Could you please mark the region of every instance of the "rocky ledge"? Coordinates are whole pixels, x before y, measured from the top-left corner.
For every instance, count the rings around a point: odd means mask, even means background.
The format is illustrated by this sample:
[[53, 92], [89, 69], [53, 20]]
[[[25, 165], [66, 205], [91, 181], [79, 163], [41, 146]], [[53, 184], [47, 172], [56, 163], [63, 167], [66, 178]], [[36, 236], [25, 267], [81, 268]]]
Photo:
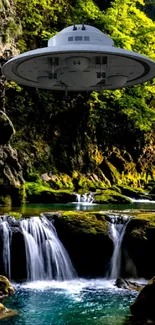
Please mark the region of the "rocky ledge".
[[[14, 293], [14, 289], [9, 281], [5, 276], [1, 275], [0, 276], [0, 299], [1, 301], [9, 296], [10, 296]], [[14, 310], [6, 308], [1, 302], [0, 304], [0, 320], [4, 319], [8, 317], [17, 316], [18, 314], [18, 312]]]
[[139, 321], [139, 324], [155, 324], [155, 310], [154, 306], [155, 296], [155, 277], [153, 277], [148, 283], [141, 291], [135, 301], [131, 304], [130, 309], [131, 312], [133, 316], [133, 321], [138, 323]]

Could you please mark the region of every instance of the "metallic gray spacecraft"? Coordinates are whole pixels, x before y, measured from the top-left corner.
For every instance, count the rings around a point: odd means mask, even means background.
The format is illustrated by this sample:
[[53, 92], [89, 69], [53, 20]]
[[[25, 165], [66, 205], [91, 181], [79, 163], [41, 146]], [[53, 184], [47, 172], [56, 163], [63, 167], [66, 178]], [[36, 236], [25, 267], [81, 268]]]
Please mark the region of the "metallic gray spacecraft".
[[2, 72], [8, 80], [13, 80], [19, 84], [37, 88], [53, 90], [78, 91], [86, 91], [116, 89], [130, 86], [150, 80], [155, 77], [155, 62], [147, 57], [137, 53], [119, 48], [114, 47], [114, 43], [112, 39], [96, 28], [91, 26], [82, 24], [70, 26], [64, 29], [53, 37], [49, 39], [47, 47], [26, 52], [15, 57], [6, 62], [2, 68]]

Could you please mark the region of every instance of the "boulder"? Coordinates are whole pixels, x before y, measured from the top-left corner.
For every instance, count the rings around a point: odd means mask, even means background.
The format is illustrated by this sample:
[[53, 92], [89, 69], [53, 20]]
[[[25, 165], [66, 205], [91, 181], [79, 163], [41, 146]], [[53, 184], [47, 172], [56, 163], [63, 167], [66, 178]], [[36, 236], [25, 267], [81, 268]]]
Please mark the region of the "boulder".
[[138, 284], [138, 283], [127, 280], [126, 279], [118, 278], [115, 283], [115, 287], [116, 286], [119, 288], [130, 290], [141, 291], [142, 289], [145, 285], [143, 284]]
[[155, 275], [142, 290], [136, 299], [131, 305], [130, 308], [130, 310], [133, 316], [138, 319], [147, 320], [151, 320], [155, 321]]
[[[125, 251], [126, 251], [133, 262], [136, 268], [137, 272], [139, 278], [144, 278], [148, 279], [153, 277], [155, 273], [155, 260], [154, 256], [155, 256], [154, 250], [155, 244], [155, 211], [139, 211], [135, 217], [133, 217], [127, 225], [126, 230], [123, 241], [123, 246]], [[128, 273], [124, 273], [122, 277], [128, 277]]]
[[53, 221], [59, 238], [67, 250], [74, 266], [79, 276], [84, 277], [99, 277], [103, 276], [106, 272], [109, 264], [109, 260], [112, 255], [113, 249], [113, 242], [109, 235], [109, 223], [106, 219], [104, 213], [95, 212], [69, 211], [63, 211], [65, 212], [53, 213], [45, 213], [46, 217]]
[[6, 308], [4, 305], [0, 303], [0, 320], [11, 316], [17, 316], [18, 314], [18, 312], [14, 310]]
[[121, 190], [121, 194], [131, 198], [138, 199], [148, 199], [148, 197], [145, 192], [145, 191], [140, 188], [135, 188], [128, 186], [117, 185], [119, 186], [117, 187]]
[[131, 202], [131, 200], [127, 197], [113, 190], [107, 189], [99, 192], [96, 192], [94, 196], [94, 203], [103, 204], [111, 203], [114, 204], [130, 204]]
[[13, 294], [14, 293], [14, 289], [9, 281], [5, 276], [1, 275], [0, 276], [0, 299], [2, 299]]

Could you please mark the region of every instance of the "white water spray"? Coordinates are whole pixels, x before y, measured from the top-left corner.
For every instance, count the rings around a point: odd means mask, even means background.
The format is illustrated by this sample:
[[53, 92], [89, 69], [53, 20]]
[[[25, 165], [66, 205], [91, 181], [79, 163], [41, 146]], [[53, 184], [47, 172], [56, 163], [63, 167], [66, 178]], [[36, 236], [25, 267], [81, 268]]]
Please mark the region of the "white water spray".
[[81, 203], [89, 203], [89, 204], [93, 203], [93, 197], [91, 193], [80, 194], [76, 193], [75, 196], [76, 194], [76, 202]]
[[72, 265], [68, 254], [64, 247], [58, 238], [56, 231], [54, 227], [50, 221], [44, 217], [39, 218], [37, 217], [32, 217], [29, 219], [25, 219], [21, 221], [21, 226], [23, 231], [26, 249], [27, 268], [28, 278], [30, 280], [37, 280], [44, 279], [53, 280], [51, 279], [62, 280], [71, 279], [75, 277], [75, 271]]
[[61, 281], [76, 278], [76, 273], [66, 250], [60, 241], [58, 237], [55, 229], [53, 225], [45, 216], [39, 217], [33, 217], [19, 221], [17, 221], [11, 217], [5, 216], [0, 218], [0, 227], [3, 244], [3, 262], [5, 274], [8, 278], [11, 278], [11, 242], [10, 240], [14, 227], [12, 227], [12, 223], [14, 223], [17, 229], [23, 234], [23, 238], [25, 245], [26, 262], [27, 274], [27, 280], [31, 281], [42, 280], [57, 280]]
[[116, 279], [120, 276], [121, 266], [121, 258], [122, 252], [121, 248], [123, 239], [127, 225], [130, 219], [130, 217], [125, 215], [121, 216], [110, 216], [111, 226], [111, 233], [114, 245], [114, 249], [113, 254], [111, 259], [110, 268], [110, 279]]
[[7, 221], [3, 221], [3, 219], [4, 218], [0, 217], [0, 227], [2, 232], [3, 250], [2, 257], [3, 255], [3, 262], [5, 274], [9, 275], [8, 276], [8, 278], [10, 278], [11, 274], [10, 251], [10, 232], [9, 225]]

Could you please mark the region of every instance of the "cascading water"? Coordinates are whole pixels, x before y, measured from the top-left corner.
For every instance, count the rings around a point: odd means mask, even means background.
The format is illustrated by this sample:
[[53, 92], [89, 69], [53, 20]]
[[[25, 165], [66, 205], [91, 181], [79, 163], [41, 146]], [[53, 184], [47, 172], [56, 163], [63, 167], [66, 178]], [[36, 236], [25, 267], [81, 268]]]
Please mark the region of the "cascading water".
[[126, 228], [128, 223], [131, 218], [131, 217], [127, 215], [116, 216], [112, 215], [114, 216], [109, 216], [109, 220], [111, 224], [111, 234], [114, 246], [114, 249], [110, 264], [110, 273], [109, 277], [112, 279], [115, 279], [119, 277], [120, 276], [121, 268], [122, 247], [122, 243]]
[[[76, 277], [76, 273], [73, 267], [68, 254], [64, 247], [58, 238], [56, 231], [52, 223], [44, 216], [40, 217], [33, 217], [19, 221], [18, 222], [18, 228], [22, 233], [25, 244], [26, 265], [27, 269], [27, 280], [32, 281], [37, 280], [41, 280], [45, 279], [50, 280], [54, 279], [57, 280], [65, 280], [72, 279]], [[10, 234], [12, 234], [13, 229], [10, 225], [10, 220], [17, 225], [17, 221], [13, 218], [1, 217], [0, 222], [1, 233], [3, 244], [3, 262], [5, 270], [5, 274], [10, 278], [11, 272], [11, 266], [10, 257], [11, 247]]]
[[71, 279], [75, 276], [75, 272], [67, 252], [57, 236], [56, 231], [54, 227], [51, 222], [44, 217], [39, 218], [37, 217], [31, 217], [30, 219], [26, 219], [21, 221], [21, 226], [23, 231], [25, 243], [26, 251], [27, 267], [27, 271], [29, 280], [48, 279], [53, 279], [60, 280]]
[[75, 194], [76, 196], [76, 202], [81, 203], [93, 203], [93, 198], [92, 193], [79, 194], [77, 193]]
[[3, 250], [2, 254], [3, 260], [4, 272], [8, 275], [9, 279], [11, 274], [10, 261], [10, 233], [9, 226], [7, 221], [3, 221], [3, 217], [0, 217], [0, 227], [2, 239], [3, 245]]

